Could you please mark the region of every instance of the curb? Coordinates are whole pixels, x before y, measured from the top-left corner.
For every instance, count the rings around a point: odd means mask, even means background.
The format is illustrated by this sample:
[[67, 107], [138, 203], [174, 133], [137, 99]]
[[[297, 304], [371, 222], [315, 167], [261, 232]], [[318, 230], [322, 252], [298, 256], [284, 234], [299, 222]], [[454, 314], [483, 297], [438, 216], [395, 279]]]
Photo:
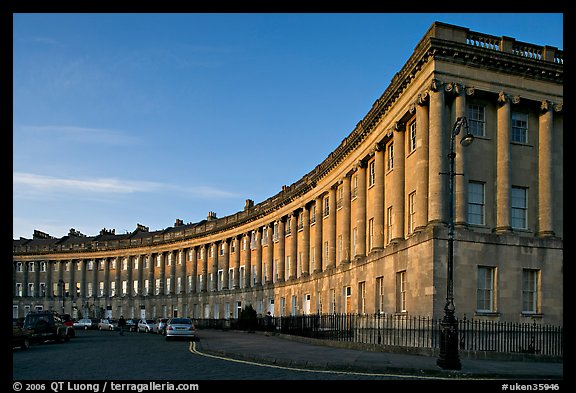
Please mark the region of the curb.
[[401, 377], [419, 379], [473, 380], [563, 380], [563, 376], [540, 374], [541, 375], [527, 374], [517, 374], [511, 375], [499, 373], [490, 374], [470, 372], [459, 370], [448, 370], [416, 369], [412, 368], [388, 366], [378, 367], [367, 365], [353, 364], [333, 361], [319, 362], [269, 357], [251, 353], [249, 354], [243, 354], [232, 351], [224, 350], [214, 350], [204, 347], [201, 342], [196, 342], [198, 351], [203, 352], [210, 355], [223, 357], [236, 360], [258, 363], [264, 365], [330, 372], [352, 372], [366, 374], [395, 374]]

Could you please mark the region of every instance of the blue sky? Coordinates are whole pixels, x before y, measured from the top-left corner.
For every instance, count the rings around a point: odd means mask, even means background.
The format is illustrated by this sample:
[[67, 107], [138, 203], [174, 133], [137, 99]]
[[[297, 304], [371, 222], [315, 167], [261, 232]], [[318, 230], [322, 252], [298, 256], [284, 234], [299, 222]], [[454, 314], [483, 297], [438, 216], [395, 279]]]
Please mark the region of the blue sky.
[[358, 13], [190, 14], [26, 13], [13, 15], [13, 238], [31, 238], [35, 228], [61, 238], [73, 227], [88, 236], [96, 236], [102, 228], [115, 229], [117, 234], [134, 231], [138, 222], [153, 231], [173, 226], [177, 218], [187, 223], [203, 220], [211, 210], [221, 217], [243, 210], [246, 198], [261, 203], [312, 170], [350, 133], [388, 86], [434, 20], [458, 25], [487, 34], [513, 37], [520, 41], [563, 48], [563, 14], [487, 14], [364, 14]]

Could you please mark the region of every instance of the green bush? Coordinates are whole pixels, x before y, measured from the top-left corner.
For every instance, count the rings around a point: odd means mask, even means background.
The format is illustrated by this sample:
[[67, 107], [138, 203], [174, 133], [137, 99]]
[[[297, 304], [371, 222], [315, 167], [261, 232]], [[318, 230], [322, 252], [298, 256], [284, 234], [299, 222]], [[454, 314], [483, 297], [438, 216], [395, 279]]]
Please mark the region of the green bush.
[[251, 304], [247, 304], [241, 311], [239, 319], [239, 328], [242, 330], [254, 331], [257, 326], [257, 314]]

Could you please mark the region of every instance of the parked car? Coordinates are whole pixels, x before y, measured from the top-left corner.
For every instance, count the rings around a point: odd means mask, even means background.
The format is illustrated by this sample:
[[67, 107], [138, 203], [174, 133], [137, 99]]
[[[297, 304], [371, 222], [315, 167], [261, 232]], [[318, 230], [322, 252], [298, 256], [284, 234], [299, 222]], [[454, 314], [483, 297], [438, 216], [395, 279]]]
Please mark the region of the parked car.
[[168, 321], [168, 318], [158, 318], [155, 323], [153, 331], [158, 334], [161, 335], [165, 335], [165, 331], [166, 325]]
[[151, 319], [140, 319], [137, 326], [137, 331], [139, 332], [143, 332], [150, 333], [154, 331], [155, 321]]
[[138, 324], [139, 320], [134, 318], [131, 318], [126, 320], [125, 330], [129, 331], [130, 332], [135, 332], [138, 328]]
[[28, 349], [30, 345], [30, 334], [29, 330], [23, 327], [20, 323], [18, 319], [13, 319], [13, 325], [12, 344], [12, 348], [18, 347], [24, 349]]
[[175, 317], [168, 320], [166, 325], [164, 334], [167, 341], [176, 338], [182, 338], [191, 339], [197, 342], [196, 330], [194, 324], [190, 318]]
[[113, 319], [101, 319], [101, 320], [98, 325], [98, 329], [101, 331], [108, 330], [106, 331], [111, 331], [118, 330], [118, 325], [117, 320]]
[[74, 335], [72, 326], [66, 326], [59, 315], [51, 311], [31, 311], [26, 316], [23, 327], [29, 330], [29, 336], [30, 342], [37, 343], [53, 340], [57, 342], [69, 341]]
[[75, 329], [83, 329], [81, 330], [96, 329], [98, 326], [98, 320], [96, 319], [83, 318], [75, 322], [74, 323], [73, 325]]

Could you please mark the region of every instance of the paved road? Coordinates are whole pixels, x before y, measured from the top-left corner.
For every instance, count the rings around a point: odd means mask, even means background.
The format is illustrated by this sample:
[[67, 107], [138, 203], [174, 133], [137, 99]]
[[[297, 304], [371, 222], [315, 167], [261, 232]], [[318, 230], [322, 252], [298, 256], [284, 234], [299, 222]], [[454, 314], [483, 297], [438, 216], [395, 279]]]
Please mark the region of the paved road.
[[[173, 383], [198, 383], [197, 390], [218, 390], [260, 388], [262, 383], [273, 383], [273, 388], [287, 387], [299, 390], [358, 389], [360, 384], [376, 384], [375, 388], [396, 389], [416, 388], [452, 390], [460, 392], [467, 387], [489, 391], [504, 391], [505, 387], [514, 386], [509, 390], [524, 390], [529, 386], [534, 390], [565, 390], [568, 381], [563, 379], [563, 363], [514, 362], [473, 360], [463, 360], [463, 371], [440, 370], [435, 364], [435, 359], [425, 356], [393, 354], [340, 348], [303, 342], [292, 337], [268, 336], [243, 332], [207, 329], [199, 330], [200, 342], [172, 341], [166, 342], [163, 337], [153, 334], [126, 332], [124, 336], [119, 336], [118, 332], [78, 331], [77, 336], [67, 343], [49, 343], [34, 345], [28, 350], [13, 349], [13, 374], [12, 391], [25, 392], [14, 388], [21, 382], [28, 383], [51, 381], [98, 381], [100, 389], [93, 392], [103, 392], [104, 384], [108, 384], [107, 393], [111, 390], [110, 382], [138, 383], [151, 381]], [[53, 392], [82, 391], [87, 389], [65, 389]], [[157, 389], [167, 391], [179, 389]], [[47, 385], [45, 391], [52, 390]]]
[[329, 373], [317, 371], [299, 371], [281, 367], [260, 366], [252, 363], [227, 360], [222, 358], [207, 356], [199, 351], [195, 352], [193, 343], [185, 341], [165, 341], [163, 337], [153, 334], [126, 332], [123, 337], [116, 332], [85, 331], [81, 330], [67, 343], [48, 343], [32, 345], [28, 350], [14, 349], [12, 354], [13, 362], [13, 381], [36, 380], [61, 381], [80, 380], [113, 380], [176, 381], [273, 380], [355, 380], [394, 379], [389, 376], [379, 376], [344, 373]]

